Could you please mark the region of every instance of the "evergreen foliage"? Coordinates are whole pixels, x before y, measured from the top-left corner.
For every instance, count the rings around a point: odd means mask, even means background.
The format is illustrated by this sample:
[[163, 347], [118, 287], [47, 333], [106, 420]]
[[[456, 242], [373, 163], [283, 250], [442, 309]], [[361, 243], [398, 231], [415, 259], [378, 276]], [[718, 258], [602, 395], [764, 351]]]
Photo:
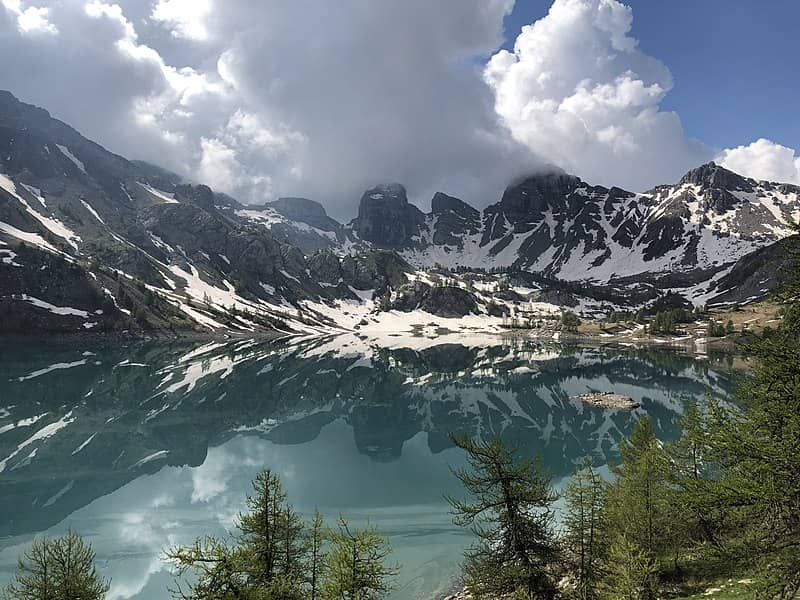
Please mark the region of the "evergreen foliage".
[[576, 332], [581, 323], [581, 319], [574, 313], [570, 311], [564, 311], [561, 316], [561, 322], [562, 328], [566, 331], [572, 332]]
[[601, 563], [607, 552], [608, 540], [608, 530], [604, 507], [608, 485], [593, 468], [588, 458], [566, 487], [565, 493], [566, 507], [563, 521], [564, 529], [563, 542], [570, 571], [575, 581], [575, 597], [581, 600], [591, 600], [598, 597], [598, 585], [603, 571]]
[[386, 564], [391, 548], [375, 527], [370, 525], [360, 530], [352, 530], [348, 522], [340, 515], [336, 530], [330, 531], [331, 545], [327, 567], [327, 573], [322, 590], [322, 597], [326, 600], [369, 600], [382, 597], [392, 589], [392, 580], [396, 574], [397, 569]]
[[81, 536], [73, 531], [62, 537], [34, 539], [30, 549], [19, 559], [17, 570], [3, 594], [3, 599], [11, 600], [99, 600], [104, 598], [109, 588], [109, 582], [98, 574], [94, 565], [95, 554], [90, 544], [86, 543]]
[[675, 513], [672, 509], [669, 479], [669, 459], [662, 445], [655, 435], [649, 418], [644, 417], [637, 424], [629, 438], [620, 444], [621, 464], [611, 469], [617, 478], [608, 492], [607, 512], [611, 529], [625, 536], [628, 541], [654, 557], [669, 549], [673, 545]]
[[652, 557], [637, 544], [622, 534], [615, 537], [610, 547], [606, 564], [607, 572], [599, 588], [602, 598], [617, 600], [653, 600], [658, 597], [658, 569]]
[[465, 435], [451, 437], [454, 444], [466, 452], [468, 467], [453, 470], [471, 496], [466, 500], [449, 498], [456, 524], [472, 528], [477, 540], [465, 554], [465, 574], [468, 589], [475, 598], [494, 598], [512, 594], [517, 598], [552, 598], [556, 596], [555, 577], [560, 560], [559, 550], [553, 529], [553, 516], [552, 505], [557, 497], [551, 487], [549, 476], [544, 473], [539, 462], [519, 458], [516, 453], [496, 438], [486, 442], [474, 440]]
[[[246, 499], [247, 511], [240, 514], [237, 521], [238, 535], [230, 540], [221, 540], [211, 537], [198, 538], [192, 546], [172, 548], [166, 552], [166, 558], [176, 569], [176, 587], [172, 591], [174, 597], [187, 600], [301, 600], [322, 598], [356, 600], [369, 600], [381, 598], [391, 589], [391, 580], [397, 570], [385, 564], [392, 549], [373, 525], [361, 530], [352, 529], [341, 516], [336, 531], [327, 528], [320, 513], [316, 512], [307, 526], [288, 501], [278, 474], [266, 468], [253, 480], [253, 494]], [[182, 580], [190, 572], [189, 582]]]
[[678, 325], [691, 322], [693, 317], [692, 313], [683, 308], [676, 308], [672, 310], [657, 312], [649, 324], [648, 329], [650, 333], [673, 334], [678, 333]]

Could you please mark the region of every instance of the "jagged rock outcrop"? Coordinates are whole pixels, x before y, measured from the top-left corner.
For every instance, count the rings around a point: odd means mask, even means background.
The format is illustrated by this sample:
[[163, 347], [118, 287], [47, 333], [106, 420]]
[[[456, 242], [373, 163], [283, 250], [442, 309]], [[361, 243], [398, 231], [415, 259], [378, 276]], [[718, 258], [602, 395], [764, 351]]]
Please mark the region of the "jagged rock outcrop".
[[416, 281], [398, 288], [396, 298], [390, 304], [390, 308], [404, 312], [410, 312], [416, 310], [422, 310], [438, 316], [447, 318], [460, 317], [479, 312], [477, 303], [473, 294], [461, 288], [452, 286], [432, 286], [424, 282]]
[[323, 250], [314, 253], [309, 257], [307, 262], [310, 274], [317, 281], [321, 283], [333, 285], [338, 284], [342, 277], [342, 272], [339, 258], [336, 254], [329, 250]]
[[344, 282], [359, 290], [370, 290], [383, 291], [390, 286], [395, 288], [404, 284], [407, 280], [406, 274], [412, 270], [409, 265], [394, 253], [382, 251], [373, 251], [355, 255], [349, 255], [344, 257], [341, 262], [341, 271]]
[[465, 233], [469, 235], [476, 234], [481, 230], [481, 213], [458, 198], [437, 191], [432, 200], [432, 209], [431, 214], [435, 219], [433, 238], [433, 243], [439, 245], [452, 245], [457, 246], [462, 243], [462, 237]]
[[265, 206], [273, 209], [282, 215], [294, 221], [307, 224], [311, 226], [325, 231], [336, 232], [341, 229], [341, 225], [335, 220], [328, 216], [324, 208], [320, 203], [306, 198], [296, 197], [284, 197], [266, 204]]
[[360, 201], [358, 217], [351, 222], [351, 227], [361, 240], [367, 241], [384, 248], [400, 249], [412, 246], [425, 222], [425, 216], [417, 207], [409, 203], [405, 187], [399, 184], [383, 184], [366, 191]]

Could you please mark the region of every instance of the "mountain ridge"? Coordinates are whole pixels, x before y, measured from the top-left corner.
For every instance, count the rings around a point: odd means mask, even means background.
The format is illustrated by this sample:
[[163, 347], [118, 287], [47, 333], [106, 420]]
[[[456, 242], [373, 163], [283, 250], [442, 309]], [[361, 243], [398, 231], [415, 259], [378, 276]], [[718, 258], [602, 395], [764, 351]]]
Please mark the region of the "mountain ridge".
[[[289, 197], [247, 206], [204, 185], [189, 184], [164, 169], [110, 153], [41, 109], [17, 101], [9, 92], [0, 96], [0, 295], [4, 331], [215, 331], [313, 333], [398, 326], [419, 327], [428, 319], [466, 318], [462, 327], [498, 327], [525, 302], [540, 303], [538, 318], [551, 318], [558, 307], [542, 304], [540, 298], [561, 298], [572, 282], [585, 282], [572, 306], [600, 313], [603, 303], [631, 308], [674, 290], [703, 305], [726, 291], [727, 302], [738, 301], [720, 282], [764, 275], [770, 267], [748, 265], [736, 276], [737, 262], [789, 236], [789, 220], [800, 220], [800, 187], [750, 180], [710, 163], [688, 172], [678, 184], [657, 187], [643, 194], [591, 185], [560, 171], [536, 174], [513, 182], [498, 201], [481, 211], [442, 191], [433, 196], [428, 214], [409, 202], [405, 186], [398, 183], [378, 184], [363, 193], [357, 216], [345, 225], [328, 216], [323, 205], [311, 199]], [[397, 322], [397, 312], [419, 314], [420, 323]], [[511, 279], [521, 283], [513, 291], [498, 293]], [[447, 275], [447, 270], [468, 271], [478, 276]], [[500, 270], [510, 275], [479, 275]]]

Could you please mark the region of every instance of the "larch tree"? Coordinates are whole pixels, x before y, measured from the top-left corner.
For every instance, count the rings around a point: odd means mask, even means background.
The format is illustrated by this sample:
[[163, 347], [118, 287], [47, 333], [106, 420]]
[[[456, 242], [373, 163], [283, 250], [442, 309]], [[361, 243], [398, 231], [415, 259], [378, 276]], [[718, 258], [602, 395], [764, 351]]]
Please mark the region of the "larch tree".
[[598, 584], [602, 574], [602, 563], [608, 548], [608, 536], [604, 508], [607, 484], [592, 467], [591, 461], [587, 458], [566, 487], [565, 494], [566, 505], [563, 520], [564, 532], [563, 539], [571, 572], [574, 578], [576, 597], [582, 600], [591, 600], [597, 597]]
[[614, 537], [610, 546], [608, 557], [606, 561], [606, 571], [598, 589], [600, 598], [607, 600], [655, 600], [658, 596], [658, 568], [653, 558], [637, 544], [629, 539], [623, 533]]
[[104, 598], [109, 588], [109, 582], [98, 573], [94, 564], [95, 554], [90, 544], [86, 543], [81, 536], [73, 531], [62, 537], [35, 539], [31, 547], [19, 560], [17, 570], [4, 592], [4, 598], [19, 600], [99, 600]]
[[397, 568], [386, 564], [392, 550], [387, 540], [380, 534], [375, 526], [368, 524], [364, 529], [353, 529], [345, 519], [340, 515], [336, 529], [329, 531], [331, 546], [327, 560], [327, 568], [322, 589], [322, 597], [326, 600], [375, 600], [385, 597], [393, 588], [393, 580], [397, 573]]
[[551, 598], [556, 596], [555, 575], [559, 561], [559, 551], [553, 528], [553, 515], [552, 504], [558, 498], [552, 489], [549, 476], [544, 473], [539, 461], [522, 459], [496, 437], [489, 442], [477, 441], [465, 435], [451, 437], [454, 444], [466, 452], [468, 467], [453, 470], [471, 497], [465, 500], [449, 498], [456, 524], [470, 527], [477, 537], [476, 543], [466, 552], [464, 570], [468, 589], [476, 598], [497, 597], [512, 594], [524, 598]]
[[302, 598], [305, 581], [306, 541], [302, 519], [288, 502], [278, 475], [270, 469], [265, 469], [253, 480], [253, 493], [246, 498], [247, 511], [239, 514], [237, 525], [240, 533], [234, 540], [224, 541], [209, 537], [198, 539], [193, 546], [170, 548], [165, 556], [175, 567], [179, 578], [192, 571], [193, 577], [190, 583], [177, 582], [172, 594], [177, 598], [197, 600], [218, 600], [230, 598], [246, 598], [291, 600]]
[[306, 537], [307, 558], [306, 565], [306, 582], [310, 600], [316, 600], [321, 597], [322, 581], [326, 574], [328, 554], [326, 546], [327, 540], [327, 533], [323, 517], [319, 511], [317, 509], [307, 526]]
[[675, 511], [671, 503], [672, 488], [670, 483], [671, 463], [661, 443], [656, 436], [648, 417], [643, 417], [636, 425], [629, 438], [620, 444], [621, 463], [611, 469], [617, 478], [609, 488], [607, 507], [610, 528], [625, 535], [628, 541], [635, 544], [655, 559], [674, 550], [680, 519], [676, 518]]

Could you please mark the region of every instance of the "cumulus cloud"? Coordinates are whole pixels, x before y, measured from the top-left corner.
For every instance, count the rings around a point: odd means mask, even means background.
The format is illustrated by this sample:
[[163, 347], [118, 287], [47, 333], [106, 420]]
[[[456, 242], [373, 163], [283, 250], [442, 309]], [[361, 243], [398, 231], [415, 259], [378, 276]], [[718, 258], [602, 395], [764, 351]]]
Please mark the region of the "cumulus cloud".
[[17, 24], [19, 31], [24, 34], [29, 34], [42, 33], [53, 34], [58, 33], [57, 28], [48, 20], [49, 14], [49, 9], [45, 7], [29, 6], [24, 9], [20, 0], [3, 0], [2, 4], [8, 12], [16, 16]]
[[423, 205], [440, 188], [482, 205], [495, 201], [510, 178], [539, 168], [542, 162], [499, 127], [492, 105], [492, 94], [482, 81], [479, 59], [501, 45], [503, 19], [513, 6], [513, 0], [466, 0], [383, 2], [309, 0], [289, 3], [254, 3], [247, 0], [205, 1], [161, 0], [148, 3], [63, 0], [51, 7], [49, 19], [61, 32], [51, 44], [33, 43], [0, 19], [0, 27], [9, 33], [0, 37], [0, 49], [25, 58], [4, 71], [4, 83], [18, 96], [43, 106], [113, 150], [134, 158], [148, 159], [249, 202], [262, 202], [280, 195], [306, 195], [322, 201], [336, 217], [350, 218], [363, 189], [382, 181], [402, 181]]
[[660, 104], [673, 85], [669, 69], [658, 60], [643, 53], [630, 35], [633, 15], [629, 7], [615, 0], [555, 0], [546, 16], [523, 29], [516, 40], [513, 52], [502, 50], [493, 55], [485, 70], [484, 77], [495, 93], [495, 108], [514, 138], [561, 167], [594, 182], [643, 190], [656, 184], [672, 182], [690, 168], [712, 157], [712, 149], [686, 137], [677, 114], [661, 110]]
[[201, 41], [207, 39], [209, 34], [206, 25], [206, 21], [211, 11], [211, 0], [159, 0], [153, 8], [151, 16], [155, 21], [159, 21], [171, 28], [171, 34], [175, 37]]
[[746, 176], [761, 180], [800, 184], [800, 158], [794, 149], [776, 143], [770, 140], [762, 138], [750, 144], [724, 150], [716, 159], [722, 166]]
[[503, 41], [503, 24], [514, 0], [357, 0], [254, 3], [250, 0], [58, 0], [4, 0], [0, 12], [0, 55], [16, 57], [1, 66], [2, 84], [22, 99], [44, 107], [117, 153], [154, 162], [248, 202], [263, 202], [282, 195], [304, 195], [321, 201], [335, 218], [350, 219], [363, 189], [382, 181], [401, 181], [423, 208], [435, 191], [444, 190], [481, 207], [496, 201], [510, 180], [552, 163], [593, 182], [639, 190], [676, 179], [688, 169], [712, 158], [716, 152], [685, 137], [678, 115], [660, 109], [672, 85], [671, 73], [660, 61], [643, 53], [630, 35], [633, 12], [618, 0], [555, 0], [547, 16], [521, 30], [512, 52], [498, 51]]

